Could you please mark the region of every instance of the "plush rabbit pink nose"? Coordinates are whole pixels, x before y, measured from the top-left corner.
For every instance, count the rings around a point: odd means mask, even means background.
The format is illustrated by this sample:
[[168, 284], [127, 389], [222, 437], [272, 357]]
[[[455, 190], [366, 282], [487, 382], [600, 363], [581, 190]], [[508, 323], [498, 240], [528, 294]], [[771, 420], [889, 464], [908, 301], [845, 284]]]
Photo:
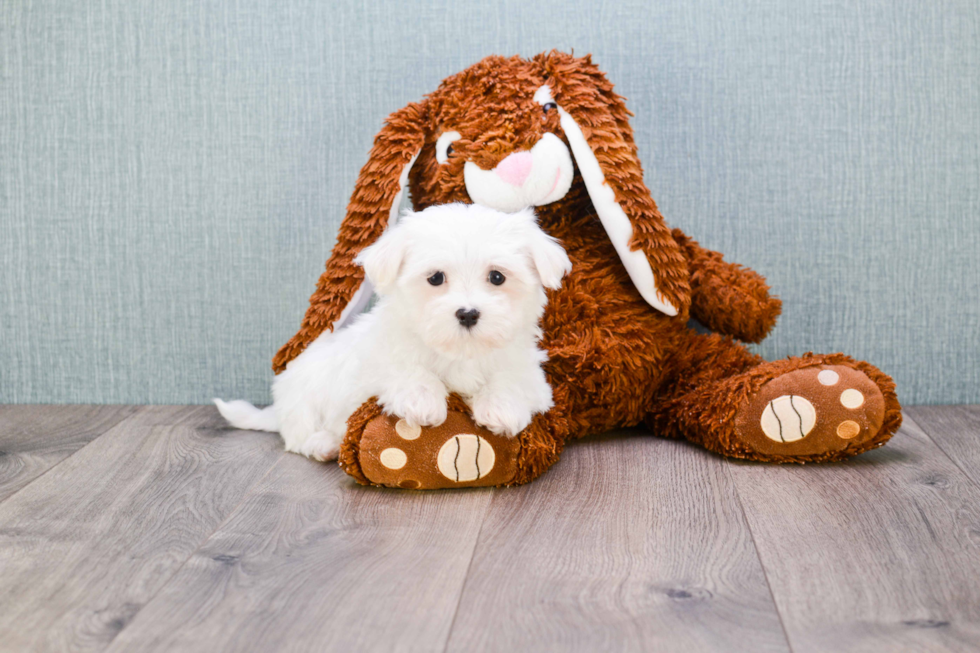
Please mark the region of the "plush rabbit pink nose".
[[532, 168], [533, 158], [531, 152], [523, 151], [510, 154], [496, 166], [495, 170], [498, 176], [506, 182], [515, 186], [521, 186], [527, 178]]

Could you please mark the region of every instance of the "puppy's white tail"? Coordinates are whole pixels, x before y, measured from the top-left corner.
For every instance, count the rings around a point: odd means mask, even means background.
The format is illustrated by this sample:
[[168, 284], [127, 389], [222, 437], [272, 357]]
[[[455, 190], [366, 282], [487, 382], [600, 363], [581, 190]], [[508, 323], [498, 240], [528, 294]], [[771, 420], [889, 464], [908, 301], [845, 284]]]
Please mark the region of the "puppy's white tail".
[[214, 402], [222, 416], [233, 426], [240, 429], [257, 430], [273, 432], [278, 432], [279, 428], [273, 406], [260, 409], [243, 400], [238, 400], [227, 402], [215, 397]]

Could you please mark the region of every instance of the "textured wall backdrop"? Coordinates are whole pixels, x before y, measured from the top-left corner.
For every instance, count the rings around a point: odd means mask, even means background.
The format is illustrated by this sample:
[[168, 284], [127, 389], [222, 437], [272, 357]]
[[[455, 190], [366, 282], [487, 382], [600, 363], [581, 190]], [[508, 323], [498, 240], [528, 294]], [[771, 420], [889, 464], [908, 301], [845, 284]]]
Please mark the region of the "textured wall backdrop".
[[687, 0], [600, 2], [549, 0], [492, 3], [287, 0], [10, 0], [0, 10], [0, 402], [204, 402], [214, 395], [269, 401], [270, 357], [298, 326], [371, 141], [386, 115], [436, 87], [439, 80], [490, 53], [531, 55], [552, 48], [592, 53], [629, 101], [649, 185], [670, 223], [766, 275], [786, 304], [780, 326], [759, 350], [769, 358], [807, 351], [843, 351], [871, 361], [894, 375], [907, 403], [980, 402], [980, 5], [974, 0], [901, 1]]

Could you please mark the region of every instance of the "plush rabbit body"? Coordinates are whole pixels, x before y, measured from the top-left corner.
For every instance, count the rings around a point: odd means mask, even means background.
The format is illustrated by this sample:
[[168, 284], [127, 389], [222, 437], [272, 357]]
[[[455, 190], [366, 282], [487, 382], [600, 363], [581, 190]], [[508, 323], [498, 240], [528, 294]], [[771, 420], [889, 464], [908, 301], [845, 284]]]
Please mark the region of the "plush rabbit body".
[[[782, 307], [761, 276], [700, 247], [695, 241], [666, 225], [644, 182], [625, 103], [590, 59], [554, 52], [527, 59], [490, 57], [445, 80], [435, 92], [389, 116], [359, 177], [333, 252], [298, 333], [277, 354], [273, 367], [279, 372], [325, 329], [343, 329], [368, 301], [372, 291], [353, 258], [380, 236], [397, 211], [407, 186], [415, 209], [451, 202], [474, 203], [509, 212], [532, 205], [544, 230], [563, 244], [574, 267], [560, 289], [551, 291], [542, 323], [547, 375], [556, 405], [520, 432], [518, 446], [495, 451], [495, 472], [460, 481], [437, 473], [444, 440], [455, 438], [456, 454], [464, 449], [460, 437], [487, 435], [470, 419], [466, 405], [449, 399], [454, 428], [422, 433], [432, 444], [396, 471], [377, 466], [377, 452], [399, 442], [392, 421], [370, 400], [351, 418], [340, 462], [358, 481], [405, 487], [439, 487], [528, 482], [556, 462], [567, 438], [643, 423], [662, 436], [686, 438], [724, 455], [778, 462], [839, 460], [883, 444], [898, 428], [902, 417], [891, 379], [869, 364], [839, 354], [806, 356], [767, 363], [737, 341], [758, 342], [771, 330]], [[687, 324], [692, 317], [716, 333], [696, 333]]]

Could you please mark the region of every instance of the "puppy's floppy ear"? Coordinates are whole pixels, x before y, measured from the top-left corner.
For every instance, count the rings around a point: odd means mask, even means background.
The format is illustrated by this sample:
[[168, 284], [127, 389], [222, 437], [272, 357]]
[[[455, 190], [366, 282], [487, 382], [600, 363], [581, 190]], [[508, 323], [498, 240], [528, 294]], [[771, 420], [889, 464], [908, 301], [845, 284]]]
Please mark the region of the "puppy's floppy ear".
[[521, 211], [515, 216], [525, 222], [525, 236], [527, 243], [528, 251], [534, 267], [545, 288], [556, 290], [560, 288], [562, 278], [571, 271], [572, 264], [564, 249], [556, 239], [543, 232], [537, 224], [533, 211], [529, 208]]
[[355, 257], [354, 262], [363, 267], [366, 276], [379, 294], [385, 294], [397, 279], [402, 265], [407, 248], [405, 232], [401, 225], [396, 225], [389, 228], [379, 237], [377, 241], [363, 250]]
[[280, 349], [273, 360], [273, 370], [278, 373], [324, 331], [342, 327], [366, 306], [372, 294], [371, 282], [365, 282], [363, 269], [353, 262], [359, 252], [378, 239], [389, 223], [395, 222], [410, 170], [424, 143], [429, 125], [428, 101], [411, 104], [390, 115], [375, 140], [367, 162], [361, 170], [344, 219], [339, 229], [336, 244], [320, 278], [298, 333]]
[[690, 302], [689, 274], [686, 261], [643, 181], [643, 174], [629, 121], [630, 114], [622, 97], [613, 92], [613, 86], [592, 62], [590, 56], [576, 58], [564, 53], [552, 52], [534, 58], [548, 76], [546, 85], [538, 89], [535, 99], [542, 103], [555, 102], [558, 106], [560, 122], [598, 216], [638, 291], [651, 306], [670, 316], [686, 312]]

